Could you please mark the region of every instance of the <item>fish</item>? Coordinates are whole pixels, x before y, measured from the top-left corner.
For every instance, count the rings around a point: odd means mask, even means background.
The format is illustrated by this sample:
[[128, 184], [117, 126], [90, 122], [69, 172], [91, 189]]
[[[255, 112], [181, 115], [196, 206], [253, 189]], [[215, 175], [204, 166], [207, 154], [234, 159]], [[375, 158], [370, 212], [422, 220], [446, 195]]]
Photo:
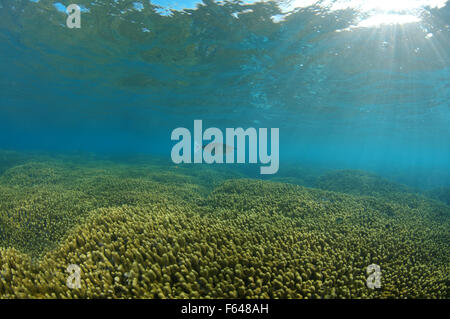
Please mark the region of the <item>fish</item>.
[[197, 153], [201, 149], [204, 152], [210, 153], [213, 156], [217, 155], [220, 156], [233, 152], [236, 148], [229, 145], [217, 142], [210, 143], [202, 145], [200, 149], [200, 147], [199, 144], [195, 142], [194, 145], [194, 152]]

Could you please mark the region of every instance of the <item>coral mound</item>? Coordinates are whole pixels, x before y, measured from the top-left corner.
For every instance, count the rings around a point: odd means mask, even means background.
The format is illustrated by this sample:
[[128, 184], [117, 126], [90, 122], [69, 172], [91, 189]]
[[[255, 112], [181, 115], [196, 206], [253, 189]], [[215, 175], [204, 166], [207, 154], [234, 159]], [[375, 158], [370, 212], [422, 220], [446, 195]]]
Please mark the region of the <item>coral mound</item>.
[[407, 186], [390, 181], [375, 174], [359, 170], [335, 170], [327, 173], [321, 176], [316, 183], [316, 187], [327, 190], [351, 194], [358, 195], [372, 195], [370, 196], [385, 195], [395, 192], [412, 192]]
[[[222, 171], [214, 182], [214, 171], [200, 169], [196, 171], [153, 165], [143, 167], [102, 163], [102, 170], [90, 165], [66, 166], [48, 162], [38, 164], [33, 162], [8, 169], [0, 179], [0, 298], [310, 298], [448, 298], [449, 266], [449, 206], [416, 194], [400, 192], [390, 196], [358, 196], [280, 183], [245, 178], [225, 180]], [[382, 273], [382, 288], [373, 290], [366, 287], [367, 268], [371, 263], [380, 265]], [[71, 289], [66, 285], [69, 275], [66, 269], [71, 264], [79, 265], [81, 288]], [[221, 180], [206, 196], [205, 189]]]

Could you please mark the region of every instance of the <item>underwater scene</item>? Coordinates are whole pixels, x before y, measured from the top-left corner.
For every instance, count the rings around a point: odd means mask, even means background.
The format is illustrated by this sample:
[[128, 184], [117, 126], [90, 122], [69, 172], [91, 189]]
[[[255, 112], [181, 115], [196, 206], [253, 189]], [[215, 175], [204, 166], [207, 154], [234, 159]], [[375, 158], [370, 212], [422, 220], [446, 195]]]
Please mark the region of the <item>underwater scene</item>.
[[405, 298], [448, 299], [450, 295], [450, 6], [446, 0], [176, 0], [0, 0], [0, 299], [124, 298], [167, 299], [401, 299]]

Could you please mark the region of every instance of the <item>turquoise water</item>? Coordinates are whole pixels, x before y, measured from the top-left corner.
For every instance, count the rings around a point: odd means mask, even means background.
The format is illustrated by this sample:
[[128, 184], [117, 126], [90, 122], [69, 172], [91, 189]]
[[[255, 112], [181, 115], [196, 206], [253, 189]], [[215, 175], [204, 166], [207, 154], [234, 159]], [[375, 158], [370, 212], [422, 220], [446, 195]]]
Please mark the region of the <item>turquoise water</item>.
[[[374, 229], [403, 229], [414, 243], [405, 248], [405, 256], [423, 256], [422, 251], [435, 249], [438, 262], [426, 260], [417, 267], [428, 267], [437, 288], [419, 293], [405, 284], [396, 290], [390, 282], [384, 292], [363, 290], [365, 265], [373, 261], [364, 253], [359, 263], [358, 286], [327, 281], [327, 273], [315, 276], [315, 269], [335, 257], [305, 259], [303, 283], [290, 284], [287, 270], [274, 275], [267, 291], [248, 280], [234, 290], [215, 284], [214, 289], [192, 288], [154, 288], [111, 288], [116, 297], [291, 297], [448, 297], [448, 271], [448, 251], [448, 220], [450, 197], [450, 56], [450, 8], [446, 1], [266, 1], [117, 1], [77, 0], [81, 13], [81, 27], [71, 29], [66, 25], [68, 0], [0, 0], [0, 167], [1, 247], [36, 257], [48, 252], [61, 258], [74, 226], [87, 227], [84, 218], [100, 209], [112, 209], [114, 217], [124, 204], [140, 208], [135, 216], [155, 211], [155, 203], [191, 208], [199, 217], [216, 212], [215, 227], [239, 228], [240, 223], [228, 225], [231, 213], [248, 212], [255, 221], [278, 227], [269, 211], [255, 203], [264, 202], [285, 218], [294, 218], [292, 232], [317, 234], [323, 226], [305, 226], [301, 220], [322, 221], [337, 225], [327, 234], [340, 234], [339, 224], [369, 227], [359, 214], [373, 214]], [[279, 128], [279, 171], [271, 176], [258, 174], [260, 164], [173, 164], [171, 132], [180, 126], [194, 131], [194, 120], [202, 120], [204, 128]], [[25, 210], [33, 217], [27, 223], [15, 222], [13, 217]], [[24, 297], [7, 284], [0, 291], [6, 297]], [[114, 277], [126, 287], [130, 270], [121, 270]], [[44, 287], [35, 297], [67, 297], [64, 292], [47, 293]], [[261, 270], [267, 266], [255, 261], [243, 266]], [[91, 291], [78, 297], [111, 296]], [[433, 229], [433, 239], [419, 237]], [[388, 265], [390, 279], [399, 275]], [[244, 178], [242, 185], [232, 185], [235, 178]], [[157, 213], [155, 224], [166, 226]], [[265, 217], [260, 220], [252, 214], [257, 210]], [[303, 286], [310, 279], [315, 290]], [[224, 205], [228, 196], [239, 198]], [[168, 217], [178, 210], [169, 206]], [[251, 198], [240, 208], [241, 198]], [[135, 256], [141, 265], [152, 266]], [[186, 222], [174, 218], [175, 226]], [[421, 249], [418, 243], [425, 240], [427, 244]], [[424, 221], [415, 225], [413, 217]], [[388, 244], [387, 251], [399, 247]], [[54, 217], [53, 210], [65, 215]], [[362, 250], [372, 246], [363, 242]], [[248, 279], [251, 270], [243, 270]], [[259, 228], [255, 234], [268, 232]]]
[[316, 163], [331, 167], [359, 168], [388, 173], [401, 171], [419, 184], [449, 185], [448, 165], [450, 157], [448, 99], [449, 50], [448, 7], [427, 9], [419, 13], [420, 22], [344, 30], [366, 15], [351, 8], [334, 12], [320, 7], [297, 8], [281, 22], [274, 23], [271, 17], [282, 14], [275, 3], [242, 4], [230, 2], [220, 5], [210, 1], [196, 9], [191, 3], [185, 4], [190, 10], [161, 15], [147, 1], [139, 12], [131, 1], [78, 2], [90, 11], [82, 13], [81, 29], [69, 29], [65, 26], [67, 15], [57, 10], [51, 1], [3, 1], [1, 30], [2, 96], [0, 146], [9, 149], [44, 149], [48, 150], [171, 154], [170, 131], [179, 126], [192, 128], [194, 119], [202, 119], [207, 127], [280, 127], [280, 162], [294, 161]]

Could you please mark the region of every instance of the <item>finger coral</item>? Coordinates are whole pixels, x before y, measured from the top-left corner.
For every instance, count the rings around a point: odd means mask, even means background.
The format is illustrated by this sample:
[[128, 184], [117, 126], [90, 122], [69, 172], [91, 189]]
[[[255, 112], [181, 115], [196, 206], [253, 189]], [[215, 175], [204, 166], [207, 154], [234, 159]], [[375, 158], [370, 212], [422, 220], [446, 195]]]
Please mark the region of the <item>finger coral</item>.
[[[205, 185], [210, 185], [214, 171], [175, 169], [154, 164], [152, 174], [132, 164], [103, 163], [102, 169], [88, 164], [69, 167], [47, 162], [26, 164], [8, 169], [0, 180], [0, 298], [302, 298], [448, 298], [449, 266], [449, 206], [417, 194], [400, 192], [387, 196], [375, 196], [347, 194], [280, 183], [245, 178], [224, 180], [205, 196]], [[375, 263], [381, 267], [381, 289], [369, 289], [366, 284], [367, 267]], [[80, 288], [69, 288], [67, 267], [74, 264], [80, 267]], [[165, 182], [162, 176], [175, 174]]]

